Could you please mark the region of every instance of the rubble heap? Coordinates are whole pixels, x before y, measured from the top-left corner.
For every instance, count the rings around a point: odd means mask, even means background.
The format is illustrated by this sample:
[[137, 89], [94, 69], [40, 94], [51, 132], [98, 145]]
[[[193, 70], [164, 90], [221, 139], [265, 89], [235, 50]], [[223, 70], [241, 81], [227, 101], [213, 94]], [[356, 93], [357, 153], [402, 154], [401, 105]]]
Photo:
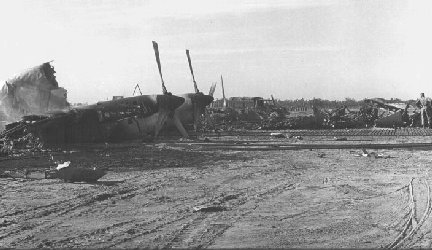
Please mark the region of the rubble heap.
[[332, 110], [320, 109], [314, 106], [312, 115], [291, 116], [287, 109], [279, 107], [272, 107], [264, 109], [249, 108], [241, 109], [226, 108], [224, 109], [208, 109], [206, 115], [202, 122], [202, 127], [203, 131], [219, 131], [246, 130], [253, 129], [272, 130], [295, 129], [336, 129], [359, 128], [368, 128], [373, 126], [395, 128], [393, 127], [420, 126], [420, 118], [419, 113], [415, 112], [409, 116], [407, 109], [399, 109], [394, 111], [384, 110], [379, 111], [378, 107], [368, 105], [364, 105], [357, 111], [351, 111], [345, 106]]

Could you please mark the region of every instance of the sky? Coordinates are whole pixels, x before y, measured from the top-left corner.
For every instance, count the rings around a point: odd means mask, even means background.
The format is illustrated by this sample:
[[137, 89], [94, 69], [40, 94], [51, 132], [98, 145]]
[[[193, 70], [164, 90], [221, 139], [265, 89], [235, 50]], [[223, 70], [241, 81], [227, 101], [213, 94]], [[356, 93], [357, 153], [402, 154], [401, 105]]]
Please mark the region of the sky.
[[432, 97], [432, 1], [384, 0], [261, 0], [117, 0], [0, 0], [0, 78], [3, 82], [25, 69], [53, 60], [59, 85], [67, 89], [69, 102], [93, 102], [110, 99], [116, 95], [131, 96], [137, 83], [144, 94], [161, 94], [161, 86], [152, 45], [153, 40], [158, 42], [164, 79], [167, 89], [174, 94], [193, 92], [193, 85], [184, 50], [189, 48], [196, 80], [201, 91], [207, 94], [212, 83], [217, 82], [215, 97], [221, 98], [220, 76], [223, 75], [226, 96], [260, 96], [268, 98], [272, 95], [277, 99], [310, 99], [315, 98], [342, 100], [347, 97], [358, 99], [373, 97], [416, 99], [421, 91]]

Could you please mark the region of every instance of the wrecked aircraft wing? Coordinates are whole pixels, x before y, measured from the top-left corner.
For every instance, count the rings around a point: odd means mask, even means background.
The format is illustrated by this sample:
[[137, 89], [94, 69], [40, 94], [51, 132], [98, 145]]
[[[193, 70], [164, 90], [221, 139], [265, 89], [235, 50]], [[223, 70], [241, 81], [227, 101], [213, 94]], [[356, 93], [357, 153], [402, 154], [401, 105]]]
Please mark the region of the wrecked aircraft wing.
[[67, 97], [67, 91], [63, 88], [59, 87], [55, 75], [55, 71], [48, 61], [47, 63], [31, 68], [19, 75], [11, 79], [7, 80], [0, 91], [0, 106], [8, 121], [18, 121], [23, 115], [39, 115], [44, 114], [48, 111], [56, 110], [60, 110], [68, 107], [69, 105], [66, 99]]

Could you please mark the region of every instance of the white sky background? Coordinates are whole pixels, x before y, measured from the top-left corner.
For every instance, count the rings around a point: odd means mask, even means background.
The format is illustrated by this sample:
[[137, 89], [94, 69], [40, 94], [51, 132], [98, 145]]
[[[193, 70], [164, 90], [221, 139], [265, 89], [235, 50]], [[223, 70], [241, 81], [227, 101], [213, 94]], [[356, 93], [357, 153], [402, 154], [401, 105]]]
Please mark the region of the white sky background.
[[[382, 0], [343, 1], [321, 0], [185, 0], [161, 0], [155, 1], [109, 0], [68, 1], [56, 0], [0, 0], [0, 79], [6, 80], [22, 70], [53, 59], [60, 86], [66, 87], [70, 102], [93, 102], [109, 99], [114, 95], [131, 96], [135, 85], [139, 83], [144, 94], [162, 93], [151, 41], [155, 39], [159, 44], [163, 75], [167, 89], [174, 94], [194, 91], [184, 49], [190, 49], [195, 76], [200, 90], [207, 93], [212, 82], [219, 82], [223, 74], [227, 96], [262, 96], [268, 98], [272, 93], [277, 99], [318, 98], [333, 99], [377, 97], [398, 97], [404, 99], [417, 98], [421, 91], [432, 97], [432, 1]], [[219, 84], [214, 97], [222, 97]]]

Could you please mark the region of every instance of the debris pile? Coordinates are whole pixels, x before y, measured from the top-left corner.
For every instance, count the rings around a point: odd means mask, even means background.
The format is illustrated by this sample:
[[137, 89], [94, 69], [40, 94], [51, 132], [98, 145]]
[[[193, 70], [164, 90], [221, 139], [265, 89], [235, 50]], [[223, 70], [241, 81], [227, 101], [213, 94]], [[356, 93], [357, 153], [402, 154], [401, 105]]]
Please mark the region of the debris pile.
[[37, 116], [32, 116], [30, 117], [24, 117], [22, 121], [9, 124], [6, 125], [6, 129], [0, 134], [0, 156], [15, 155], [19, 154], [24, 150], [27, 152], [37, 152], [41, 150], [44, 144], [40, 139], [33, 133], [28, 130], [28, 126], [30, 126], [33, 121], [31, 120], [40, 120], [44, 118]]
[[414, 127], [422, 126], [420, 122], [421, 118], [420, 113], [415, 110], [409, 115], [408, 109], [409, 105], [405, 105], [405, 109], [383, 103], [379, 100], [371, 99], [367, 99], [362, 107], [356, 110], [351, 110], [344, 106], [331, 110], [321, 109], [315, 106], [312, 107], [313, 113], [308, 115], [302, 114], [300, 115], [290, 114], [286, 108], [274, 106], [262, 108], [252, 108], [236, 109], [228, 107], [224, 109], [218, 108], [214, 108], [208, 109], [205, 118], [202, 122], [202, 127], [204, 131], [221, 131], [244, 130], [254, 129], [269, 130], [298, 129], [345, 129], [379, 127], [390, 128], [405, 127], [409, 126]]
[[317, 129], [329, 127], [338, 120], [330, 119], [328, 115], [318, 109], [314, 109], [314, 114], [307, 116], [289, 116], [290, 114], [287, 109], [278, 107], [280, 108], [262, 109], [256, 109], [250, 108], [238, 110], [232, 108], [220, 109], [210, 109], [208, 110], [202, 125], [204, 131], [215, 130], [223, 131], [256, 129], [267, 130], [298, 129]]
[[235, 109], [231, 108], [226, 108], [225, 110], [217, 109], [210, 109], [206, 110], [206, 114], [204, 115], [204, 119], [199, 120], [201, 123], [199, 127], [204, 131], [230, 131], [241, 128], [246, 129], [252, 129], [249, 122], [240, 119], [240, 112]]

